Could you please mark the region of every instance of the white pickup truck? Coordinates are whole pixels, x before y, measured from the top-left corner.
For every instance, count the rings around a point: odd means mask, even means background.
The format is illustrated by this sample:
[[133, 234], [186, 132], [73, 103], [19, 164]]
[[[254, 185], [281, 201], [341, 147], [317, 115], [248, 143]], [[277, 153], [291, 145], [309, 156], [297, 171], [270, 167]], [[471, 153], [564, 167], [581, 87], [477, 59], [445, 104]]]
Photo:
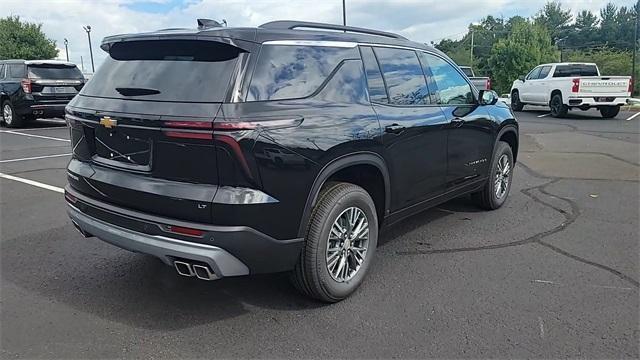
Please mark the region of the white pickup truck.
[[578, 108], [582, 110], [597, 108], [600, 112], [603, 118], [614, 118], [619, 112], [621, 106], [625, 104], [631, 95], [632, 85], [631, 76], [601, 76], [597, 65], [592, 63], [552, 63], [537, 66], [526, 75], [513, 82], [511, 90], [511, 106], [514, 111], [521, 111], [525, 104], [549, 106], [553, 117], [564, 117], [569, 109]]
[[472, 68], [468, 66], [459, 66], [461, 70], [462, 70], [472, 83], [478, 90], [491, 90], [491, 79], [488, 77], [476, 77], [474, 72]]

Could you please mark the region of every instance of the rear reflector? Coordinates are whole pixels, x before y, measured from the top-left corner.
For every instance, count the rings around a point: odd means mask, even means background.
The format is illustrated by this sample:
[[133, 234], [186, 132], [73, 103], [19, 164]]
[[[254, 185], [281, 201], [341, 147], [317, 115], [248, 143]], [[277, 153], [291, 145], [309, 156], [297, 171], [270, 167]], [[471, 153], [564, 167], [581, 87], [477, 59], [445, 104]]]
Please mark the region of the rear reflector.
[[64, 195], [66, 200], [71, 203], [75, 203], [77, 202], [77, 198], [69, 193], [65, 191]]
[[167, 231], [177, 234], [191, 236], [197, 237], [201, 237], [204, 235], [205, 231], [201, 230], [183, 227], [171, 225], [167, 226]]
[[629, 81], [628, 92], [632, 94], [633, 94], [634, 78], [635, 77], [631, 77]]

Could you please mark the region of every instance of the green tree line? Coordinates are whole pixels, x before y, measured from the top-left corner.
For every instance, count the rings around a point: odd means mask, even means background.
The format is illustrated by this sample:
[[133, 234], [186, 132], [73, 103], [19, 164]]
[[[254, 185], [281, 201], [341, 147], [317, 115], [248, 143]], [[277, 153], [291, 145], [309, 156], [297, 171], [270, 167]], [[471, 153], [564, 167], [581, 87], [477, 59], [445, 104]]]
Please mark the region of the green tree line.
[[[606, 4], [597, 14], [587, 10], [580, 10], [574, 18], [572, 10], [564, 8], [556, 1], [548, 2], [531, 18], [516, 16], [506, 19], [489, 15], [476, 24], [469, 25], [467, 33], [459, 40], [444, 39], [432, 45], [444, 52], [460, 65], [472, 66], [477, 75], [490, 76], [495, 90], [501, 93], [508, 92], [513, 81], [540, 63], [564, 61], [591, 62], [598, 64], [602, 73], [608, 75], [631, 75], [636, 21], [636, 15], [640, 6], [640, 0], [633, 7], [619, 6], [610, 3]], [[471, 57], [471, 46], [473, 36], [473, 61]]]
[[27, 60], [42, 59], [52, 59], [58, 56], [58, 52], [55, 41], [48, 39], [41, 29], [41, 24], [37, 24], [21, 21], [18, 16], [10, 16], [5, 18], [0, 18], [0, 60], [9, 59], [23, 59]]

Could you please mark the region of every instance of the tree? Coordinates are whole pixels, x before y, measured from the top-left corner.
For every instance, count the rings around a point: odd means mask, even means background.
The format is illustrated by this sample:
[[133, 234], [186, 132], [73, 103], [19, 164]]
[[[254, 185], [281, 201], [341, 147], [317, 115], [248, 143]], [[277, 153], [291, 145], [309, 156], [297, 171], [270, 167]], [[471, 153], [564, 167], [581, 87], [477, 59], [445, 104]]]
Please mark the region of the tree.
[[517, 22], [513, 24], [511, 33], [504, 39], [499, 40], [492, 48], [492, 54], [488, 60], [489, 66], [497, 71], [492, 72], [492, 85], [500, 92], [508, 92], [513, 81], [539, 64], [547, 62], [551, 62], [557, 59], [557, 52], [556, 47], [552, 44], [550, 36], [545, 27], [538, 24], [533, 24], [529, 22]]
[[554, 42], [563, 37], [572, 20], [571, 10], [564, 10], [559, 2], [555, 1], [551, 2], [547, 2], [534, 19], [536, 24], [544, 26], [547, 30]]
[[0, 19], [0, 59], [23, 59], [27, 60], [42, 59], [51, 59], [57, 57], [58, 53], [55, 41], [48, 39], [41, 29], [41, 24], [30, 23], [21, 21], [18, 16], [11, 16]]

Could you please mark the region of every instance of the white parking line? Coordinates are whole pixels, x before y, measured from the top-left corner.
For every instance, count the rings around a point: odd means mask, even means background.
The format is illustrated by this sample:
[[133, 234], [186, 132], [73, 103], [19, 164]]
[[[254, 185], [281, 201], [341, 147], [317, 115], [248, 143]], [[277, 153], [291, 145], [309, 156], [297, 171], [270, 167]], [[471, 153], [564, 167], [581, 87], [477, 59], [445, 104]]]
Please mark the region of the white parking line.
[[22, 161], [33, 160], [58, 157], [73, 155], [71, 153], [67, 153], [65, 154], [60, 154], [50, 155], [31, 157], [24, 158], [10, 159], [0, 160], [0, 163], [4, 163]]
[[628, 118], [627, 117], [626, 121], [629, 121], [640, 115], [640, 112], [638, 112]]
[[540, 118], [545, 117], [551, 115], [550, 113], [546, 113], [548, 114], [543, 114], [536, 117]]
[[6, 179], [24, 183], [30, 185], [41, 188], [60, 193], [64, 193], [64, 189], [59, 187], [57, 187], [50, 185], [27, 179], [18, 177], [11, 175], [0, 173], [0, 178], [4, 178]]
[[[32, 131], [43, 130], [62, 129], [67, 129], [67, 127], [65, 126], [52, 126], [54, 127], [49, 127], [31, 128], [25, 128], [18, 130], [11, 130], [16, 132], [21, 131], [19, 132], [26, 131]], [[10, 130], [6, 130], [4, 131], [8, 131]]]
[[27, 134], [14, 131], [6, 130], [0, 130], [0, 133], [5, 133], [30, 137], [39, 138], [58, 141], [70, 142], [70, 140], [59, 138], [46, 136], [30, 134]]

